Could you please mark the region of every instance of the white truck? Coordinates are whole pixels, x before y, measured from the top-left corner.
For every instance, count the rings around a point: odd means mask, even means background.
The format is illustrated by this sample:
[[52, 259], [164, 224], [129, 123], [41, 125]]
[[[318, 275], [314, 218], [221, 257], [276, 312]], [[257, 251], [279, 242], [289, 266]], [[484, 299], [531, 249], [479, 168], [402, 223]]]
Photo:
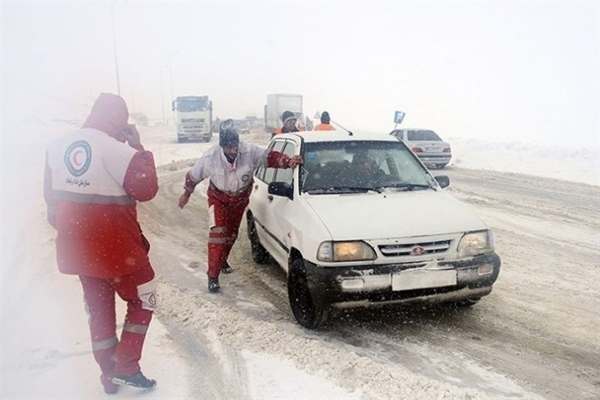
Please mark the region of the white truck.
[[290, 111], [299, 116], [299, 115], [303, 113], [303, 100], [302, 95], [296, 94], [269, 94], [267, 97], [267, 103], [264, 110], [265, 118], [265, 129], [267, 133], [273, 133], [282, 127], [281, 115], [285, 111]]
[[198, 140], [208, 142], [212, 139], [212, 103], [207, 96], [180, 96], [175, 98], [172, 103], [172, 109], [174, 113], [174, 118], [176, 126], [177, 136], [177, 141], [180, 142], [191, 140]]

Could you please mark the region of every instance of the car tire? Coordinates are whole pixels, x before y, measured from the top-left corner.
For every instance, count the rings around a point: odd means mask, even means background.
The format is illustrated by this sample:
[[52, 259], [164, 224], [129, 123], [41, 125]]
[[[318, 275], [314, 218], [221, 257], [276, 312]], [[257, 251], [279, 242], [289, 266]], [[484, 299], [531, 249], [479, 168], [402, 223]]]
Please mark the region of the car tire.
[[251, 252], [253, 260], [258, 264], [266, 264], [269, 260], [270, 256], [266, 249], [261, 245], [256, 229], [256, 225], [252, 215], [249, 211], [247, 214], [247, 228], [248, 236], [251, 246]]
[[314, 298], [309, 288], [305, 270], [304, 261], [300, 256], [291, 261], [288, 277], [288, 296], [292, 312], [297, 322], [302, 326], [311, 330], [319, 328], [327, 319], [328, 315], [328, 305]]

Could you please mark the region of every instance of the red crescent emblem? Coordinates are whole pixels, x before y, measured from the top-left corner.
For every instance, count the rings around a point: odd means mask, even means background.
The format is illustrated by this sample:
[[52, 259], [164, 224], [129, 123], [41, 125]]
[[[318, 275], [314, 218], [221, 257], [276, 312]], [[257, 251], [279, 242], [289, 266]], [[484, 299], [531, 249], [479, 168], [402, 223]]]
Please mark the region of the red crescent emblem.
[[80, 157], [84, 152], [83, 150], [79, 150], [73, 153], [73, 161], [76, 167], [79, 167], [83, 164], [83, 160], [80, 159]]

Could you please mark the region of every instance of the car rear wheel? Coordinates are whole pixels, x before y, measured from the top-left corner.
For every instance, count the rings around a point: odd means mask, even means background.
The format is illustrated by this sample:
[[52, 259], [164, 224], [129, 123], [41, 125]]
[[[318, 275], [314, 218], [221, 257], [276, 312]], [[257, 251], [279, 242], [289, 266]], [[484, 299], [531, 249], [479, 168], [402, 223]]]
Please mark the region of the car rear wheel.
[[250, 241], [251, 245], [251, 251], [253, 260], [258, 264], [266, 264], [269, 260], [269, 254], [265, 248], [261, 244], [256, 229], [256, 225], [252, 215], [249, 211], [247, 214], [247, 227], [248, 237]]
[[297, 322], [302, 326], [308, 329], [317, 329], [327, 320], [328, 312], [328, 306], [315, 298], [311, 293], [309, 288], [304, 265], [304, 260], [299, 257], [293, 260], [290, 266], [290, 271], [288, 277], [288, 295], [292, 312]]

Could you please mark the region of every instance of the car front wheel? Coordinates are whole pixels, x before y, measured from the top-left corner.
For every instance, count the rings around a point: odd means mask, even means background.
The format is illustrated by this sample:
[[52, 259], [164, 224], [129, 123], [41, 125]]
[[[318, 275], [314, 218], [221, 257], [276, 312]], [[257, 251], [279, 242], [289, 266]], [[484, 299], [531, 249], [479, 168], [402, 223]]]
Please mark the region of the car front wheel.
[[326, 321], [328, 312], [328, 306], [317, 299], [312, 295], [309, 288], [303, 258], [297, 257], [291, 263], [288, 278], [288, 295], [293, 315], [299, 324], [308, 329], [317, 329]]

